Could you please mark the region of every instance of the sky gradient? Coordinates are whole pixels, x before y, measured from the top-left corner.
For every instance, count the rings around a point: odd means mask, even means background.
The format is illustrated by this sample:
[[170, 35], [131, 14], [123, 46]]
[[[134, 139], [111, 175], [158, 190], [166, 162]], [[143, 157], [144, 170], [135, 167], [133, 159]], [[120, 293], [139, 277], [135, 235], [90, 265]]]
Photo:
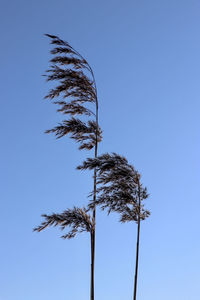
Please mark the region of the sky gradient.
[[[43, 99], [51, 85], [46, 83], [42, 75], [48, 67], [50, 41], [42, 34], [47, 33], [58, 35], [66, 40], [86, 58], [91, 65], [95, 74], [98, 90], [100, 110], [99, 115], [100, 126], [103, 130], [103, 140], [100, 146], [99, 154], [113, 151], [123, 155], [142, 173], [142, 180], [151, 196], [145, 203], [152, 214], [149, 219], [141, 223], [141, 242], [139, 263], [138, 300], [185, 300], [198, 299], [200, 292], [199, 282], [200, 276], [200, 221], [199, 180], [200, 120], [199, 116], [200, 104], [200, 2], [196, 0], [161, 0], [144, 1], [123, 0], [48, 1], [0, 0], [1, 54], [0, 58], [1, 102], [1, 145], [0, 234], [1, 238], [0, 257], [0, 300], [78, 300], [89, 300], [90, 270], [90, 247], [88, 234], [82, 234], [70, 241], [60, 240], [61, 231], [51, 228], [39, 234], [32, 232], [32, 228], [40, 223], [42, 213], [60, 212], [75, 205], [86, 205], [88, 193], [92, 190], [92, 173], [75, 171], [76, 166], [93, 153], [77, 150], [77, 145], [67, 137], [57, 141], [52, 135], [45, 135], [44, 131], [57, 124], [61, 119], [54, 105]], [[98, 210], [97, 219], [95, 286], [96, 300], [117, 300], [132, 299], [136, 241], [136, 223], [119, 224], [117, 215], [108, 216]]]

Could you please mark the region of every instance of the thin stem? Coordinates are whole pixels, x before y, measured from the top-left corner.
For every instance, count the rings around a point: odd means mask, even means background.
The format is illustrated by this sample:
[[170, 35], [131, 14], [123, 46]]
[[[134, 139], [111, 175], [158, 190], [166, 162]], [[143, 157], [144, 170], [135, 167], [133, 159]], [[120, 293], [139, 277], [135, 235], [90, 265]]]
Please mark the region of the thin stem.
[[[91, 235], [91, 292], [90, 299], [93, 300], [94, 300], [94, 277], [95, 257], [95, 240], [96, 234], [95, 230], [96, 224], [96, 207], [94, 207], [93, 210], [93, 231]], [[96, 110], [96, 132], [95, 151], [94, 155], [96, 159], [97, 158], [98, 148], [98, 104], [97, 89], [96, 82], [93, 71], [91, 67], [87, 61], [86, 61], [88, 68], [92, 76], [95, 90]], [[94, 192], [93, 199], [94, 203], [96, 202], [96, 198], [97, 182], [97, 176], [96, 167], [94, 170]], [[81, 54], [77, 51], [73, 49], [79, 57], [85, 61], [85, 60]]]
[[91, 300], [94, 299], [94, 233], [92, 229], [91, 234], [91, 278], [90, 293], [90, 298]]
[[[94, 276], [95, 256], [95, 241], [96, 233], [95, 235], [96, 217], [96, 207], [94, 207], [93, 210], [93, 231], [91, 234], [91, 290], [90, 299], [93, 300], [94, 300]], [[73, 49], [79, 57], [85, 61], [86, 61], [88, 68], [92, 76], [95, 90], [96, 110], [96, 132], [95, 151], [94, 155], [96, 159], [97, 158], [98, 146], [98, 106], [97, 89], [96, 82], [93, 71], [90, 65], [89, 64], [79, 52], [74, 49]], [[96, 169], [95, 167], [94, 172], [94, 193], [93, 198], [94, 204], [96, 201], [96, 195], [97, 185], [97, 181], [96, 176], [97, 178]]]
[[71, 46], [70, 46], [76, 54], [78, 56], [83, 60], [85, 61], [87, 65], [86, 69], [90, 72], [93, 78], [94, 85], [95, 89], [96, 99], [97, 106], [98, 105], [97, 96], [97, 90], [96, 83], [93, 71], [90, 65], [80, 53]]
[[136, 257], [135, 273], [134, 288], [133, 300], [136, 300], [137, 286], [138, 269], [139, 252], [139, 248], [140, 234], [140, 215], [141, 205], [140, 188], [140, 184], [138, 181], [138, 194], [139, 204], [138, 202], [139, 206], [138, 219], [137, 236], [137, 240]]
[[[94, 300], [94, 274], [95, 256], [95, 240], [96, 234], [95, 230], [96, 224], [96, 207], [94, 207], [93, 212], [93, 239], [92, 252], [93, 250], [92, 257], [93, 261], [92, 263], [93, 267], [91, 271], [91, 276], [93, 280], [92, 282], [91, 280], [92, 285], [91, 292], [92, 290], [91, 299], [92, 300]], [[97, 158], [98, 144], [98, 106], [97, 93], [97, 89], [96, 92], [96, 133], [95, 150], [95, 158]], [[96, 167], [94, 170], [94, 192], [93, 199], [94, 203], [96, 202], [96, 198], [97, 182], [97, 176]], [[95, 90], [96, 88], [96, 83], [95, 85]], [[93, 72], [92, 73], [93, 75]]]

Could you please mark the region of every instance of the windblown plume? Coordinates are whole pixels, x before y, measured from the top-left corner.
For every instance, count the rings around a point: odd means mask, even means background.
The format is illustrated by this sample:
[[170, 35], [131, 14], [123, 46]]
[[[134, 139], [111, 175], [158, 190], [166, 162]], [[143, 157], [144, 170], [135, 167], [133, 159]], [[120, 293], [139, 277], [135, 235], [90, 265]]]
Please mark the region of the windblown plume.
[[[141, 176], [135, 169], [132, 165], [129, 164], [126, 158], [115, 153], [110, 154], [106, 153], [96, 158], [89, 158], [81, 165], [76, 168], [80, 170], [87, 170], [85, 169], [93, 170], [95, 167], [97, 171], [97, 182], [98, 186], [97, 191], [98, 196], [94, 199], [90, 201], [89, 208], [93, 209], [92, 208], [98, 205], [103, 209], [107, 209], [108, 213], [113, 211], [121, 213], [121, 222], [126, 222], [131, 220], [138, 222], [138, 219], [144, 220], [150, 215], [149, 211], [144, 209], [144, 205], [140, 202], [148, 198], [147, 189], [143, 187], [140, 181]], [[93, 192], [89, 195], [92, 196]]]
[[75, 237], [77, 233], [80, 233], [85, 231], [91, 233], [93, 229], [93, 225], [90, 216], [85, 208], [79, 208], [75, 207], [72, 209], [68, 209], [64, 211], [64, 212], [60, 214], [56, 214], [54, 213], [50, 215], [45, 214], [41, 216], [45, 219], [41, 224], [41, 225], [35, 228], [34, 227], [34, 231], [40, 232], [41, 231], [48, 227], [53, 226], [59, 226], [61, 230], [63, 230], [67, 227], [71, 228], [68, 233], [62, 236], [62, 238], [67, 238], [69, 239]]
[[[141, 184], [141, 176], [137, 170], [133, 166], [128, 163], [127, 159], [115, 153], [110, 154], [106, 153], [93, 159], [89, 157], [81, 166], [77, 166], [79, 170], [96, 170], [97, 186], [96, 192], [98, 197], [93, 197], [89, 204], [89, 209], [92, 209], [98, 205], [102, 210], [106, 209], [108, 213], [113, 212], [118, 212], [120, 215], [120, 222], [123, 223], [133, 221], [137, 223], [137, 235], [136, 258], [133, 300], [136, 300], [138, 265], [139, 251], [140, 229], [140, 224], [142, 220], [144, 220], [150, 216], [150, 211], [145, 209], [143, 201], [148, 198], [147, 189]], [[93, 192], [89, 195], [89, 196], [93, 196]]]
[[[60, 124], [52, 129], [46, 131], [46, 133], [54, 133], [57, 138], [60, 138], [70, 133], [72, 138], [82, 145], [80, 145], [79, 149], [92, 149], [102, 138], [102, 132], [97, 123], [96, 115], [96, 111], [98, 107], [97, 90], [94, 75], [92, 69], [88, 63], [79, 52], [74, 49], [70, 44], [53, 35], [45, 34], [51, 39], [51, 43], [54, 47], [51, 51], [53, 58], [50, 60], [51, 66], [46, 72], [46, 77], [47, 81], [54, 81], [58, 84], [45, 96], [45, 99], [49, 99], [59, 106], [57, 111], [65, 115], [72, 116], [72, 118], [65, 120]], [[74, 117], [78, 115], [81, 116], [94, 117], [86, 123]], [[88, 108], [88, 104], [93, 104], [95, 107], [94, 111]]]

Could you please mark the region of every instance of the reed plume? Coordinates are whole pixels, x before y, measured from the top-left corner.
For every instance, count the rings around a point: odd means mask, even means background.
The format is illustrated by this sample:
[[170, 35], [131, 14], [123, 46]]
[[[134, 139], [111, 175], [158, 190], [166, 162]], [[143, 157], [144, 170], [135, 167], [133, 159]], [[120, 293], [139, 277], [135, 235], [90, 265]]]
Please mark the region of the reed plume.
[[[50, 66], [45, 75], [47, 81], [56, 83], [54, 87], [49, 92], [45, 97], [58, 106], [57, 111], [65, 117], [63, 121], [50, 129], [46, 130], [46, 133], [51, 133], [55, 135], [57, 139], [64, 137], [68, 135], [79, 144], [79, 149], [89, 150], [94, 149], [94, 157], [97, 157], [98, 144], [102, 139], [102, 131], [98, 123], [98, 105], [97, 88], [93, 70], [85, 58], [67, 42], [54, 35], [46, 34], [46, 35], [50, 40], [53, 47], [51, 53], [53, 57], [50, 61]], [[91, 221], [93, 225], [91, 233], [91, 280], [90, 299], [94, 300], [94, 273], [95, 251], [95, 233], [96, 211], [94, 204]], [[69, 221], [69, 213], [77, 215], [79, 208], [75, 209], [72, 211], [65, 211], [65, 213], [60, 215], [54, 214], [50, 216], [43, 215], [46, 220], [42, 226], [51, 226], [51, 224], [61, 225], [56, 217], [60, 218], [65, 216]], [[95, 204], [96, 198], [96, 170], [94, 167], [94, 178], [93, 199]], [[38, 227], [35, 231], [39, 231], [44, 227]], [[86, 211], [80, 209], [79, 213], [84, 212], [86, 215]], [[69, 234], [72, 234], [77, 231], [73, 231]], [[74, 222], [72, 226], [76, 226]], [[80, 222], [80, 229], [82, 226]]]
[[[133, 221], [137, 223], [137, 235], [136, 258], [135, 270], [134, 285], [133, 299], [136, 300], [137, 290], [138, 266], [140, 234], [140, 224], [141, 220], [144, 220], [150, 216], [149, 210], [145, 209], [143, 201], [148, 198], [147, 188], [141, 184], [141, 175], [133, 166], [129, 164], [126, 158], [115, 153], [110, 154], [106, 153], [94, 159], [93, 158], [89, 158], [83, 162], [83, 164], [77, 167], [80, 170], [85, 170], [87, 169], [92, 170], [95, 168], [97, 172], [97, 197], [95, 201], [92, 199], [89, 204], [89, 208], [92, 208], [98, 205], [103, 210], [107, 209], [108, 213], [113, 212], [118, 212], [120, 215], [120, 222], [123, 223]], [[94, 193], [92, 192], [90, 196]]]

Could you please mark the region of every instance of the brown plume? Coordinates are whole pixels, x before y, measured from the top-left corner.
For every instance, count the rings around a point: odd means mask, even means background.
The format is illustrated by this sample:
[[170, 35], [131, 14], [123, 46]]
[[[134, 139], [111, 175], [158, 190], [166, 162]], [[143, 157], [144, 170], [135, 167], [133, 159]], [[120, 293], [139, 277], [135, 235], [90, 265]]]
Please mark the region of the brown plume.
[[71, 228], [68, 233], [62, 236], [62, 238], [67, 238], [69, 239], [75, 237], [77, 233], [80, 233], [85, 231], [91, 233], [93, 229], [93, 225], [90, 216], [85, 208], [79, 208], [75, 207], [72, 209], [68, 209], [63, 212], [64, 213], [56, 214], [54, 213], [50, 215], [45, 214], [41, 216], [45, 219], [41, 224], [41, 225], [35, 228], [34, 227], [34, 231], [40, 232], [46, 228], [52, 226], [58, 226], [63, 230], [67, 227]]
[[[53, 101], [53, 103], [59, 106], [57, 111], [65, 115], [73, 116], [66, 120], [49, 130], [46, 130], [46, 133], [54, 133], [58, 139], [70, 133], [72, 138], [82, 145], [80, 145], [79, 149], [92, 149], [102, 138], [102, 132], [96, 121], [96, 111], [98, 106], [96, 85], [94, 75], [92, 69], [86, 60], [68, 43], [53, 35], [45, 34], [51, 39], [51, 43], [55, 47], [51, 50], [51, 54], [54, 56], [50, 61], [51, 65], [44, 76], [46, 76], [47, 81], [56, 81], [56, 86], [44, 97]], [[92, 117], [95, 118], [87, 121], [87, 122], [73, 117], [78, 115], [85, 117]], [[88, 106], [89, 103], [93, 104], [95, 108], [93, 112]]]
[[[88, 169], [93, 170], [95, 167], [97, 171], [97, 185], [98, 183], [97, 193], [98, 195], [95, 201], [93, 200], [90, 201], [89, 208], [93, 208], [94, 206], [99, 205], [103, 210], [107, 209], [109, 214], [112, 211], [119, 212], [121, 217], [120, 221], [123, 222], [134, 221], [138, 222], [139, 217], [142, 220], [146, 219], [150, 214], [150, 212], [144, 208], [143, 200], [148, 199], [147, 189], [143, 187], [140, 181], [140, 176], [139, 172], [135, 170], [133, 166], [129, 164], [126, 158], [115, 153], [110, 154], [106, 153], [96, 158], [88, 158], [82, 165], [77, 167], [77, 169], [82, 170]], [[139, 198], [141, 203], [139, 206]], [[92, 192], [90, 196], [93, 194]]]

